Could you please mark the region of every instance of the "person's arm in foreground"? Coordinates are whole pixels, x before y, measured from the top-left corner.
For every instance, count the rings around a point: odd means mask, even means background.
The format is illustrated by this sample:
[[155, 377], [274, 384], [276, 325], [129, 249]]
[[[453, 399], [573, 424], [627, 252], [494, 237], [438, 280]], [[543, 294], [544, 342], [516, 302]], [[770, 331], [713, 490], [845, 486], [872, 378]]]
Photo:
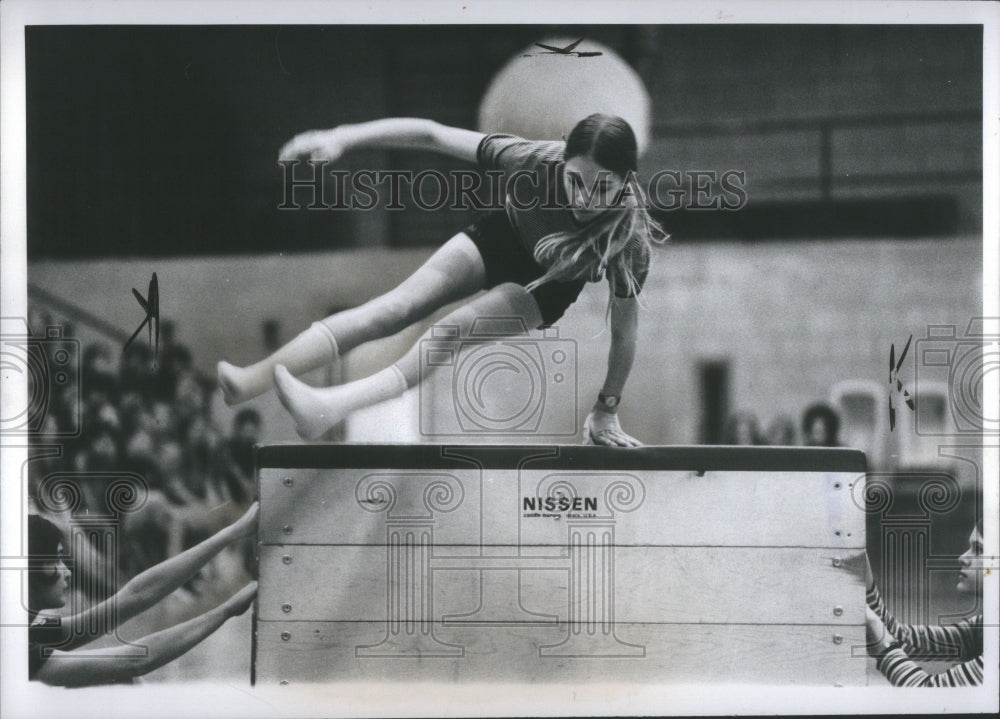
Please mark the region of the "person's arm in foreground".
[[[983, 656], [976, 656], [976, 625], [966, 618], [956, 624], [939, 626], [902, 624], [889, 612], [875, 583], [866, 556], [866, 581], [867, 593], [866, 624], [870, 653], [876, 657], [878, 670], [895, 686], [960, 686], [981, 685], [983, 678]], [[911, 655], [933, 660], [954, 660], [964, 662], [932, 676], [912, 660]]]
[[[611, 342], [609, 352], [607, 373], [601, 392], [604, 397], [621, 397], [623, 390], [633, 366], [638, 336], [638, 303], [635, 297], [624, 298], [611, 296]], [[617, 417], [617, 406], [609, 406], [599, 399], [594, 405], [586, 421], [584, 433], [585, 442], [604, 445], [634, 447], [642, 444], [622, 430]]]
[[97, 639], [99, 635], [83, 632], [71, 634], [69, 630], [74, 626], [87, 627], [94, 623], [100, 626], [98, 618], [111, 613], [116, 627], [144, 611], [184, 584], [225, 547], [236, 541], [253, 535], [256, 530], [259, 504], [255, 502], [242, 517], [199, 544], [146, 570], [132, 579], [112, 597], [76, 614], [63, 618], [62, 623], [68, 636], [72, 637], [67, 644], [60, 645], [60, 649], [71, 649]]
[[133, 643], [146, 649], [144, 656], [123, 656], [121, 646], [86, 651], [86, 657], [74, 656], [72, 652], [54, 651], [38, 672], [37, 678], [46, 684], [58, 686], [82, 686], [111, 683], [143, 675], [160, 667], [182, 655], [210, 635], [228, 619], [240, 615], [248, 609], [257, 591], [257, 582], [250, 582], [221, 605], [181, 624], [146, 636]]

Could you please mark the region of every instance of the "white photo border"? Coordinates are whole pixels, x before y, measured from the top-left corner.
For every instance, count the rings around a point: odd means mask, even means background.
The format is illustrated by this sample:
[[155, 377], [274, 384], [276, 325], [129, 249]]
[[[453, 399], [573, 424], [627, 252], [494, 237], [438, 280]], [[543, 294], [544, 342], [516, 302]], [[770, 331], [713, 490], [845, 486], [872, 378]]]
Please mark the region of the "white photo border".
[[[1000, 65], [1000, 4], [967, 2], [662, 2], [638, 0], [625, 3], [536, 1], [523, 4], [469, 0], [409, 2], [402, 0], [348, 0], [337, 2], [239, 0], [155, 2], [100, 0], [94, 2], [7, 0], [0, 4], [0, 46], [2, 50], [2, 149], [2, 315], [26, 317], [26, 200], [24, 27], [29, 25], [148, 24], [429, 24], [548, 23], [571, 16], [574, 23], [982, 24], [984, 29], [983, 76], [983, 317], [1000, 317], [998, 238], [1000, 234], [1000, 156], [998, 152]], [[121, 716], [169, 717], [380, 716], [617, 715], [980, 712], [998, 709], [998, 638], [995, 624], [984, 636], [985, 684], [975, 689], [824, 688], [722, 685], [545, 685], [539, 686], [406, 684], [266, 687], [243, 684], [185, 684], [64, 690], [26, 681], [26, 629], [9, 626], [23, 614], [16, 581], [2, 583], [2, 667], [0, 711], [4, 716], [116, 717]], [[22, 509], [15, 500], [21, 467], [26, 458], [26, 447], [3, 443], [2, 552], [4, 559], [19, 556], [23, 538]], [[984, 451], [984, 535], [987, 554], [998, 555], [998, 451], [996, 438]], [[995, 573], [984, 585], [985, 616], [998, 617], [998, 584]], [[23, 403], [27, 387], [3, 377], [3, 402]], [[984, 401], [998, 404], [998, 375], [987, 374]]]

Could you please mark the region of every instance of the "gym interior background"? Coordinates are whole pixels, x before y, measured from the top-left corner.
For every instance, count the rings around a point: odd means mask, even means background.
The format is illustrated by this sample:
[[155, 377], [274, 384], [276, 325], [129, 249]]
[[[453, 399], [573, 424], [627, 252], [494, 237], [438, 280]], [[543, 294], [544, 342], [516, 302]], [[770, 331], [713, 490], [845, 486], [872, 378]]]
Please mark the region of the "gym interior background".
[[[130, 289], [144, 291], [153, 271], [159, 278], [161, 316], [175, 342], [190, 348], [194, 369], [210, 382], [218, 359], [248, 364], [333, 310], [352, 306], [389, 289], [471, 218], [471, 212], [376, 209], [364, 212], [277, 209], [284, 196], [277, 148], [299, 131], [391, 116], [425, 117], [460, 127], [478, 127], [480, 103], [496, 73], [539, 40], [585, 38], [615, 51], [641, 78], [650, 97], [651, 140], [639, 166], [644, 178], [661, 169], [744, 171], [747, 204], [737, 211], [683, 210], [657, 215], [673, 240], [659, 252], [645, 290], [639, 353], [620, 408], [623, 427], [647, 444], [722, 443], [726, 418], [737, 412], [754, 413], [762, 428], [785, 416], [797, 424], [805, 406], [831, 401], [843, 414], [841, 442], [865, 449], [875, 472], [955, 474], [968, 498], [935, 536], [935, 553], [959, 553], [975, 512], [976, 465], [938, 457], [939, 437], [914, 434], [915, 415], [896, 399], [899, 426], [890, 433], [887, 412], [889, 346], [928, 340], [929, 326], [952, 326], [960, 340], [982, 308], [982, 31], [976, 26], [761, 26], [227, 27], [33, 27], [27, 29], [28, 273], [30, 308], [85, 346], [101, 342], [117, 350], [144, 317]], [[580, 421], [602, 382], [607, 348], [604, 287], [591, 285], [561, 321], [558, 337], [576, 343]], [[414, 395], [361, 413], [333, 438], [357, 441], [422, 441]], [[341, 380], [388, 365], [426, 330], [427, 323], [350, 354]], [[450, 169], [461, 164], [422, 152], [352, 153], [343, 168]], [[292, 425], [272, 396], [255, 400], [267, 441], [296, 439]], [[213, 423], [228, 428], [235, 413], [215, 397], [210, 408]], [[912, 388], [919, 357], [915, 345], [899, 374]], [[918, 407], [932, 427], [948, 403], [929, 401]], [[161, 669], [171, 679], [197, 667]]]

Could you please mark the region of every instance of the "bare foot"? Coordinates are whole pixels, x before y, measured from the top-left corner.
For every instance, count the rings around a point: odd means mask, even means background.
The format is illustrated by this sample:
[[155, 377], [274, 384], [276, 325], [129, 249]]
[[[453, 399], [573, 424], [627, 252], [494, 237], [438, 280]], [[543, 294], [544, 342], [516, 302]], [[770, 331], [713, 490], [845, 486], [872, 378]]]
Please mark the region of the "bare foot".
[[246, 391], [245, 386], [247, 384], [246, 371], [242, 368], [221, 360], [217, 365], [218, 385], [222, 391], [225, 402], [229, 407], [241, 403], [257, 395]]
[[280, 364], [275, 367], [274, 373], [275, 387], [280, 400], [295, 422], [297, 434], [304, 439], [316, 439], [343, 419], [338, 408], [319, 396], [319, 391], [294, 378], [285, 366]]

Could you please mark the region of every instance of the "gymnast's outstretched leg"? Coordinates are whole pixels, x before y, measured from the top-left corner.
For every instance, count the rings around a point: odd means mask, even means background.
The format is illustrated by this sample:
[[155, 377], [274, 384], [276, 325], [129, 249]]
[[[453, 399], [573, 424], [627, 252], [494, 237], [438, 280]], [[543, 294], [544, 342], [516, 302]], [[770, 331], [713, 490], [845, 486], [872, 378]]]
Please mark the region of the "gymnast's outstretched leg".
[[[294, 378], [286, 368], [280, 365], [275, 368], [275, 386], [282, 403], [293, 417], [299, 435], [307, 440], [319, 437], [354, 411], [401, 395], [420, 381], [420, 340], [397, 363], [370, 376], [335, 387], [313, 388]], [[467, 342], [472, 324], [478, 316], [521, 318], [527, 327], [536, 328], [543, 324], [542, 316], [535, 298], [520, 285], [506, 283], [498, 286], [448, 315], [440, 323], [459, 326], [461, 335]], [[431, 338], [428, 331], [421, 340]]]
[[484, 288], [486, 282], [484, 265], [478, 249], [466, 233], [462, 232], [454, 236], [434, 253], [419, 269], [396, 288], [359, 306], [333, 315], [311, 326], [268, 357], [243, 369], [223, 361], [217, 364], [218, 379], [227, 405], [237, 404], [262, 394], [273, 386], [274, 368], [281, 364], [294, 376], [336, 362], [339, 355], [365, 342], [390, 336], [448, 304], [471, 295]]

